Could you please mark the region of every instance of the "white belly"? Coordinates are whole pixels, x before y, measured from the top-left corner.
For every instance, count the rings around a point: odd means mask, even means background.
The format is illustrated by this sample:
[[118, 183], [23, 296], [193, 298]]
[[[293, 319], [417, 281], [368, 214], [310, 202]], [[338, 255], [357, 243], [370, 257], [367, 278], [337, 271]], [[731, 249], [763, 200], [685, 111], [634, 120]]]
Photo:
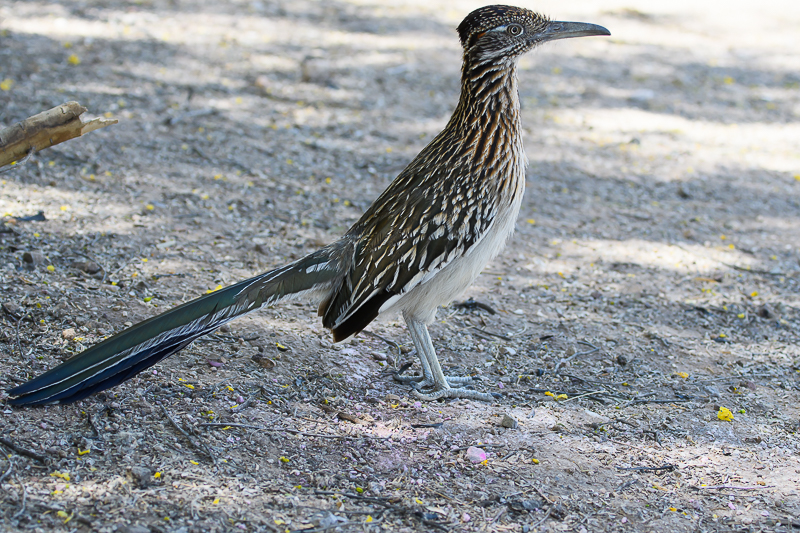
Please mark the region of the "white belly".
[[497, 256], [514, 230], [523, 194], [524, 178], [520, 190], [514, 195], [511, 204], [499, 211], [495, 222], [483, 238], [464, 255], [455, 259], [430, 279], [400, 297], [387, 308], [381, 310], [381, 315], [398, 312], [425, 323], [431, 323], [435, 317], [436, 309], [441, 305], [446, 305], [463, 293], [474, 281], [488, 262]]

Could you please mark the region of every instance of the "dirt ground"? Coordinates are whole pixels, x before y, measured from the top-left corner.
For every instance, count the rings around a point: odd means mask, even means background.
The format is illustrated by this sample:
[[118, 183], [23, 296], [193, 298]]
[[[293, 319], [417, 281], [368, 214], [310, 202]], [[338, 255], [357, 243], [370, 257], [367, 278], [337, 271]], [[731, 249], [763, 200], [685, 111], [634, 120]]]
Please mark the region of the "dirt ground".
[[[520, 72], [529, 186], [513, 240], [464, 296], [480, 303], [442, 307], [431, 330], [442, 361], [452, 374], [478, 376], [477, 388], [504, 395], [493, 405], [469, 401], [418, 402], [390, 373], [415, 358], [406, 328], [396, 317], [380, 321], [350, 341], [335, 346], [308, 304], [293, 301], [245, 317], [113, 390], [73, 405], [32, 409], [2, 408], [0, 507], [3, 531], [199, 532], [216, 531], [388, 531], [542, 532], [795, 531], [800, 527], [800, 74], [800, 2], [544, 1], [524, 4], [556, 18], [602, 23], [614, 36], [554, 42], [522, 59]], [[109, 335], [175, 304], [297, 258], [338, 237], [446, 122], [458, 98], [460, 53], [454, 28], [476, 1], [234, 1], [184, 0], [10, 1], [0, 1], [0, 125], [7, 125], [72, 99], [120, 123], [42, 152], [0, 177], [1, 388], [7, 389]], [[481, 447], [487, 460], [472, 463], [470, 447]], [[515, 418], [517, 428], [503, 427], [504, 415]], [[42, 210], [45, 221], [24, 219]]]

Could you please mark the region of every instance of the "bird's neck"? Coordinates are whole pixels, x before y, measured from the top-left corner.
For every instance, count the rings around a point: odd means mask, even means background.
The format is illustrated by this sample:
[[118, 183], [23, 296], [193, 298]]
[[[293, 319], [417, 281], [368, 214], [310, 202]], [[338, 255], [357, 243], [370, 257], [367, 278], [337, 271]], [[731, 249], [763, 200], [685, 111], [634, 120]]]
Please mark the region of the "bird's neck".
[[[519, 128], [519, 102], [516, 58], [497, 61], [487, 61], [481, 62], [473, 58], [466, 57], [462, 69], [462, 85], [458, 113], [471, 118], [464, 125], [468, 127], [486, 127], [485, 120], [502, 120], [503, 125], [507, 127], [511, 126], [515, 134]], [[473, 120], [481, 118], [477, 123]]]
[[526, 162], [523, 146], [516, 66], [516, 59], [510, 59], [504, 62], [474, 63], [466, 58], [462, 71], [462, 88], [459, 103], [447, 129], [459, 146], [458, 150], [462, 155], [464, 163], [480, 171], [475, 174], [486, 177], [513, 176], [518, 179], [523, 173]]

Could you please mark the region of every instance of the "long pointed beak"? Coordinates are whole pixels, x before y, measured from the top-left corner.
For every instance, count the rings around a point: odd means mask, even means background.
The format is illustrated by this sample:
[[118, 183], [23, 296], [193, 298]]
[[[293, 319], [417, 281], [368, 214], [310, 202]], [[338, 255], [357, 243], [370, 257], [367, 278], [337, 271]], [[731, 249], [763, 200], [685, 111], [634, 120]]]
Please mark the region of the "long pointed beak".
[[557, 21], [551, 21], [544, 30], [536, 35], [540, 42], [577, 37], [605, 35], [611, 35], [608, 29], [598, 25], [588, 23]]

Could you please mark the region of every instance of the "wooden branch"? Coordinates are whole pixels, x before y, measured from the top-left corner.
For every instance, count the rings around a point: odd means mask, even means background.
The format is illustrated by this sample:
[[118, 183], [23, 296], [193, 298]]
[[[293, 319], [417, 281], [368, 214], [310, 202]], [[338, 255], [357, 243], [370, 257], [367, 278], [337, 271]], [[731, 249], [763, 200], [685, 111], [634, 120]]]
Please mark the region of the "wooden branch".
[[79, 116], [88, 110], [76, 102], [72, 101], [33, 116], [0, 131], [0, 167], [7, 165], [20, 160], [33, 153], [101, 128], [118, 123], [116, 119], [97, 118], [84, 123]]

